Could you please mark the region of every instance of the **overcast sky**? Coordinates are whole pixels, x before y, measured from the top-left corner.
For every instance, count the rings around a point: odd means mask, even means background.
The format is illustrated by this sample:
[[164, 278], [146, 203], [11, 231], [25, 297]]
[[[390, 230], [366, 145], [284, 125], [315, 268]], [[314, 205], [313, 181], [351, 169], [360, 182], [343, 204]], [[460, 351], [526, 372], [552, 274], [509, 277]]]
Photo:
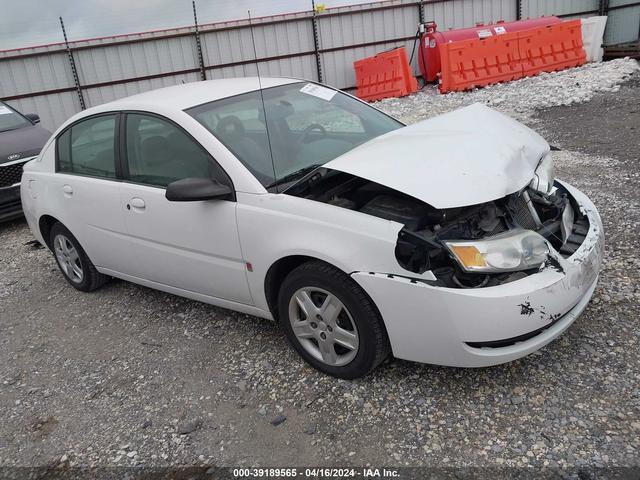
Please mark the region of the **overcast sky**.
[[[87, 38], [190, 25], [193, 21], [191, 0], [0, 0], [0, 50], [58, 42], [63, 41], [58, 16], [63, 16], [69, 41]], [[311, 10], [311, 0], [197, 0], [198, 23], [210, 23], [218, 21], [246, 18], [247, 10], [251, 10], [252, 16], [260, 16], [306, 10]], [[365, 0], [316, 0], [328, 7], [364, 2]]]

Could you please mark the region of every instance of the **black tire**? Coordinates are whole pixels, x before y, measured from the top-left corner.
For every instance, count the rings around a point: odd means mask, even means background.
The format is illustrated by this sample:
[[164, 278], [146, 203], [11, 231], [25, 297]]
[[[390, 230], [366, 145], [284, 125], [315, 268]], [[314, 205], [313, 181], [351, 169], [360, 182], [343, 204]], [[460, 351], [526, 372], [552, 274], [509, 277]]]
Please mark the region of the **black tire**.
[[[328, 264], [318, 261], [312, 261], [303, 264], [292, 270], [283, 282], [279, 292], [278, 302], [279, 322], [294, 349], [313, 367], [332, 376], [345, 379], [353, 379], [366, 375], [380, 364], [389, 355], [390, 347], [384, 324], [376, 306], [362, 288], [346, 274]], [[296, 292], [307, 287], [318, 288], [329, 292], [339, 300], [346, 308], [357, 330], [359, 341], [357, 352], [354, 358], [344, 365], [336, 366], [323, 362], [308, 352], [294, 333], [290, 319], [289, 308], [290, 301]]]
[[[98, 289], [110, 280], [109, 276], [99, 273], [77, 240], [65, 226], [58, 222], [53, 225], [50, 232], [49, 244], [57, 264], [64, 278], [76, 289], [85, 292], [89, 292]], [[60, 260], [56, 254], [56, 246], [54, 242], [58, 236], [64, 237], [73, 247], [77, 253], [78, 258], [77, 260], [82, 272], [82, 279], [72, 278], [65, 270], [61, 264]]]

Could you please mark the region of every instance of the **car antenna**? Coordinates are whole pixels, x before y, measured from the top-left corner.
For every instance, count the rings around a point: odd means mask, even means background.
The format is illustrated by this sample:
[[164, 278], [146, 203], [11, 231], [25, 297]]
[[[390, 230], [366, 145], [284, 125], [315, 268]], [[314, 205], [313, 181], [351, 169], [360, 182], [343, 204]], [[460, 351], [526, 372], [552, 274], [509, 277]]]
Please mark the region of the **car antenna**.
[[271, 144], [265, 104], [263, 91], [261, 81], [260, 71], [254, 34], [251, 13], [248, 9], [248, 18], [251, 36], [258, 81], [260, 95], [264, 117], [265, 128], [267, 139], [273, 170], [276, 193], [279, 191], [278, 187], [275, 169], [274, 157]]

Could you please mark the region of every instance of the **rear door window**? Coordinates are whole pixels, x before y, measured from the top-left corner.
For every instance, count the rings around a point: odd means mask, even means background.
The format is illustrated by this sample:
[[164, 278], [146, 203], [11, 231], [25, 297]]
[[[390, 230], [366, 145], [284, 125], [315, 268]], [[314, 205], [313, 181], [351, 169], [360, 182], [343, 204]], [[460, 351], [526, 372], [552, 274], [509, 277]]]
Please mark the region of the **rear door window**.
[[116, 146], [115, 142], [116, 114], [93, 117], [75, 124], [58, 137], [57, 142], [58, 171], [68, 173], [109, 178], [116, 178], [115, 159]]

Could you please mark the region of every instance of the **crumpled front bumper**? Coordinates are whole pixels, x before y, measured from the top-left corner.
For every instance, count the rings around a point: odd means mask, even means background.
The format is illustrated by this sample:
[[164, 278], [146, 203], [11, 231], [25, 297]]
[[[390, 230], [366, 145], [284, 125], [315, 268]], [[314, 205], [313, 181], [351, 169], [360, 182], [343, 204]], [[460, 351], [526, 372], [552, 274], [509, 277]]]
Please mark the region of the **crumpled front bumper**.
[[539, 272], [517, 281], [498, 286], [474, 289], [458, 289], [437, 287], [407, 278], [371, 272], [356, 272], [351, 275], [365, 290], [377, 305], [384, 320], [395, 357], [418, 362], [461, 367], [483, 367], [507, 362], [532, 353], [553, 340], [569, 327], [586, 306], [595, 289], [604, 251], [604, 237], [601, 219], [593, 203], [582, 192], [561, 181], [587, 216], [590, 224], [587, 236], [577, 251], [567, 259], [554, 254], [555, 261], [551, 262]]

